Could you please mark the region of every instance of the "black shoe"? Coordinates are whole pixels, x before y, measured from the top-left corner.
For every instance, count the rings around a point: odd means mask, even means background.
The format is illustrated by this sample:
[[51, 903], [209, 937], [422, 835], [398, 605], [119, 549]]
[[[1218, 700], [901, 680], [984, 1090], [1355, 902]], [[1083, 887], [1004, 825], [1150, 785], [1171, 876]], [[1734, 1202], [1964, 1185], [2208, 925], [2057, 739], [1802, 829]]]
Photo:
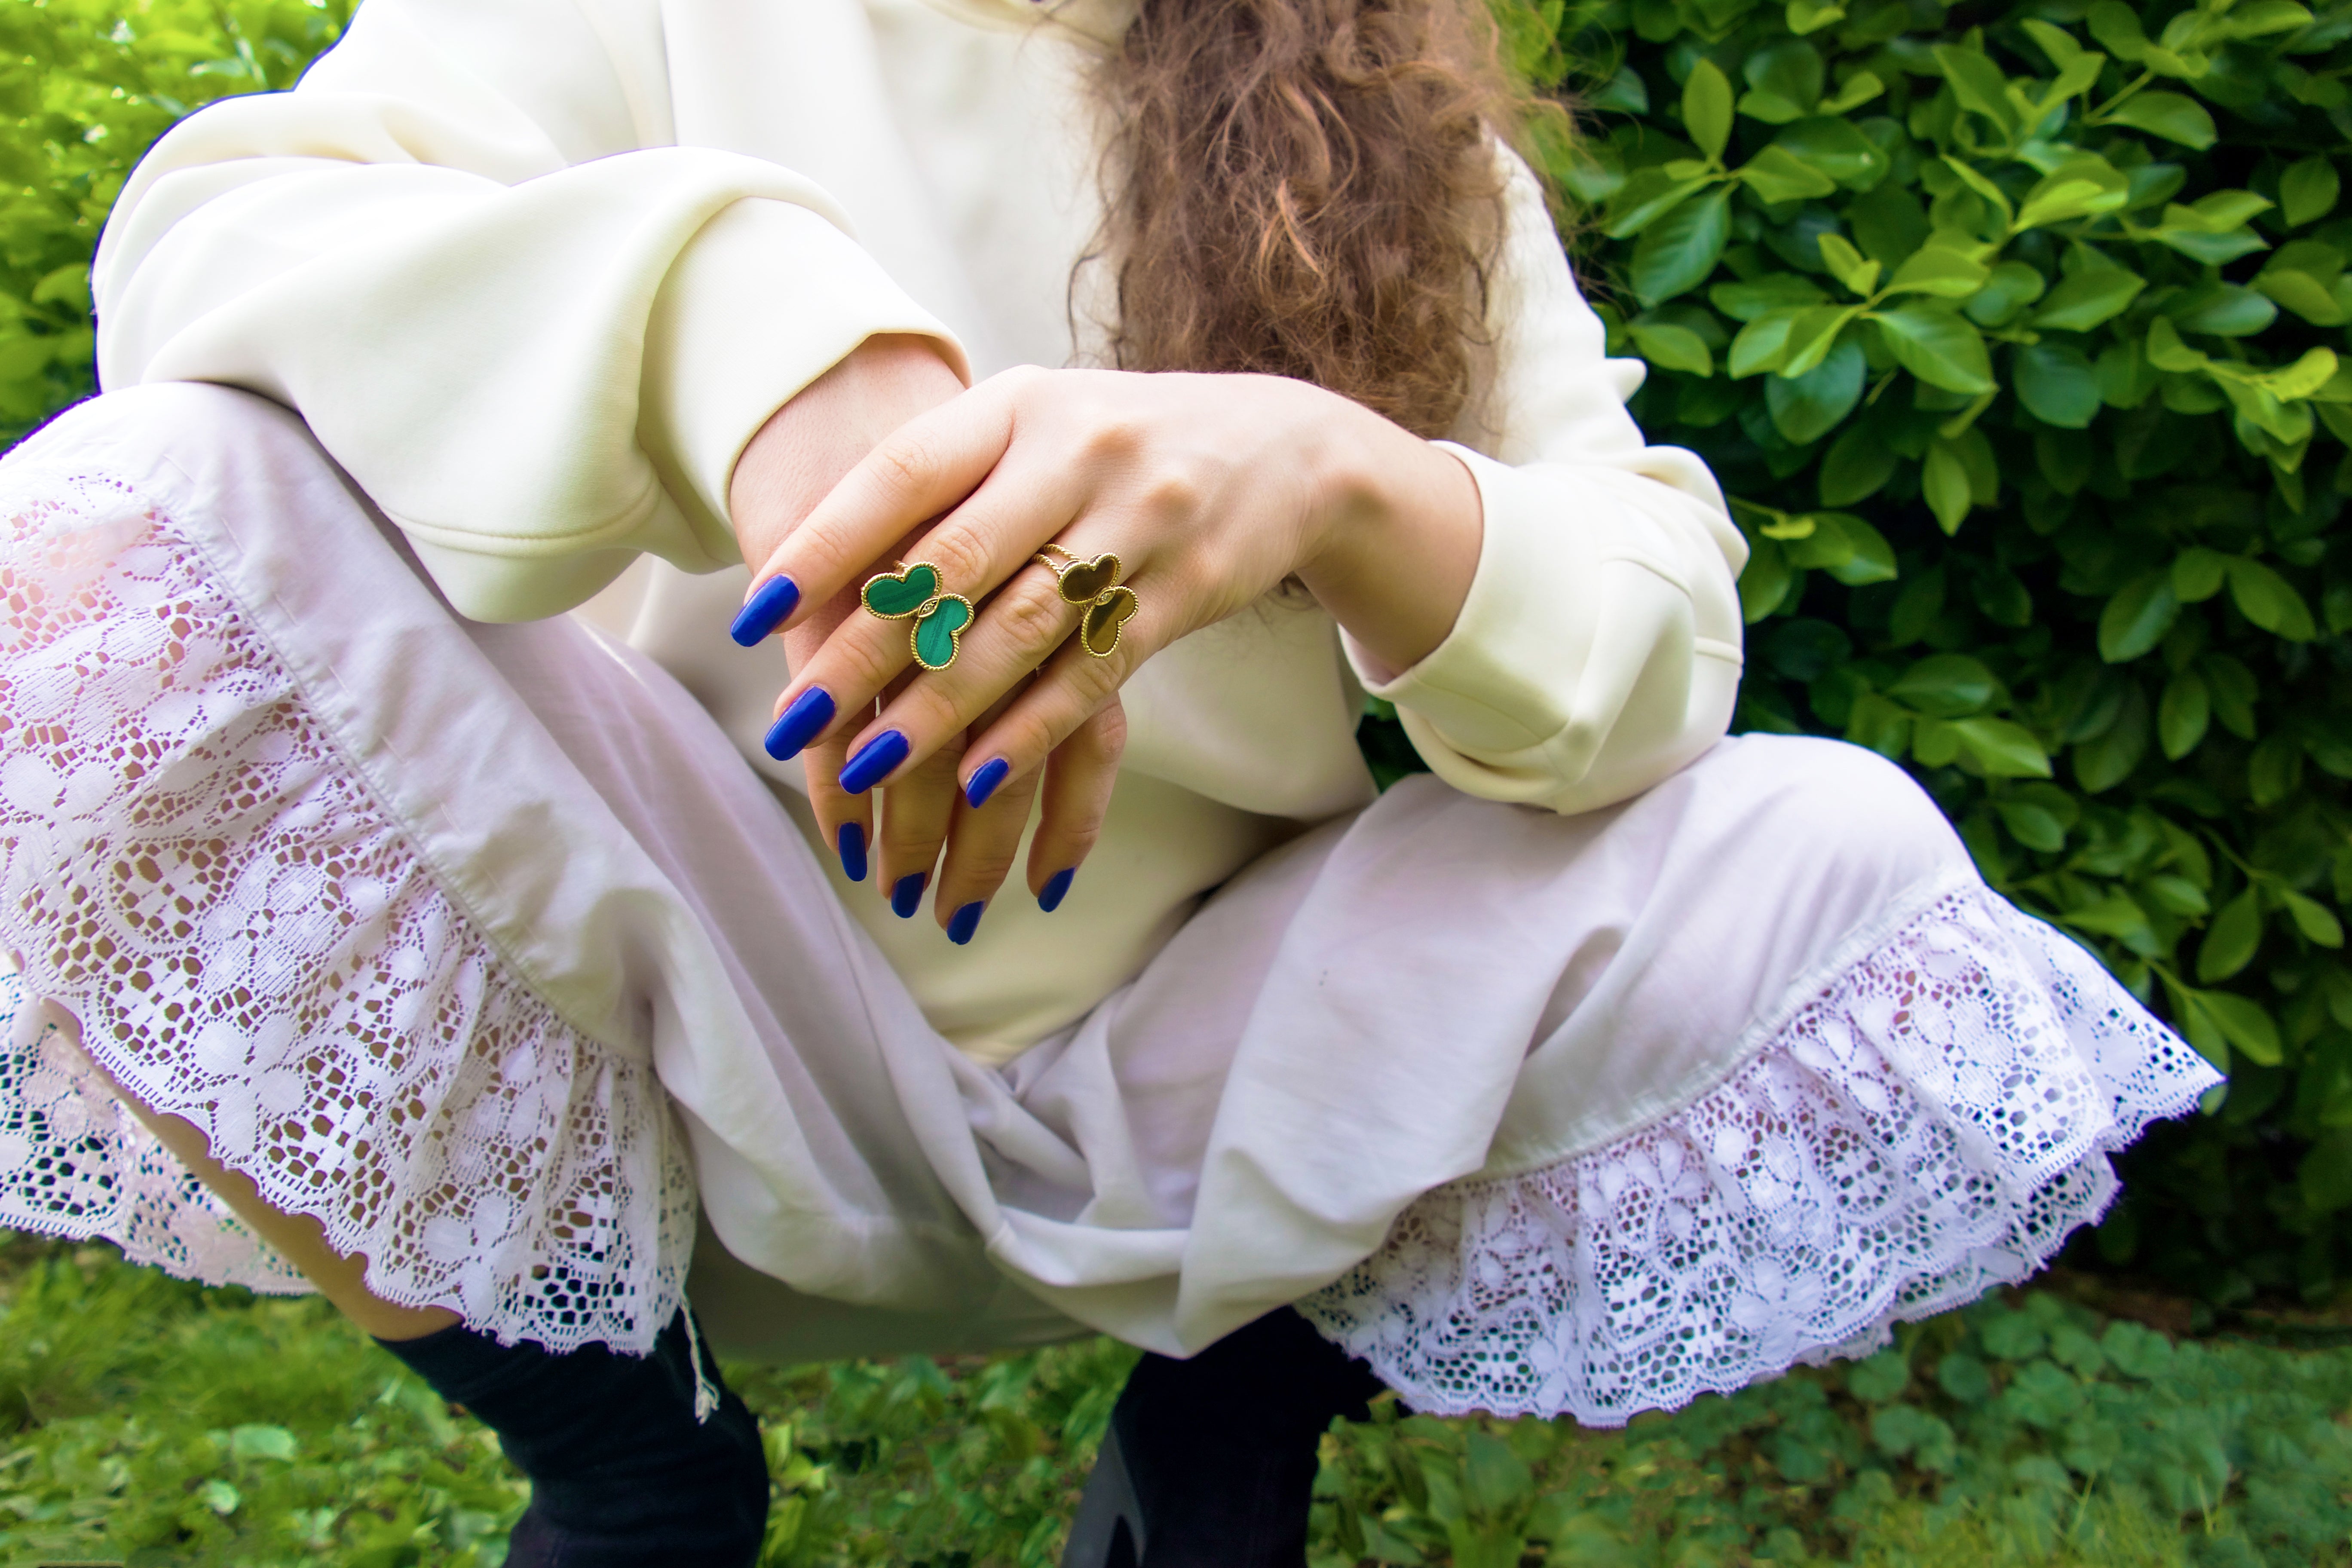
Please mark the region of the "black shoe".
[[531, 1482], [531, 1501], [510, 1535], [507, 1568], [647, 1568], [658, 1564], [752, 1568], [762, 1544], [771, 1485], [756, 1419], [704, 1356], [682, 1309], [645, 1358], [617, 1353], [601, 1345], [557, 1355], [530, 1343], [509, 1348], [460, 1325], [407, 1342], [379, 1342], [448, 1401], [464, 1406], [497, 1434], [506, 1455]]
[[1187, 1362], [1148, 1353], [1132, 1373], [1115, 1408], [1102, 1450], [1081, 1500], [1062, 1562], [1063, 1568], [1303, 1568], [1320, 1438], [1334, 1416], [1367, 1419], [1367, 1403], [1382, 1386], [1363, 1363], [1350, 1359], [1286, 1307], [1247, 1325]]

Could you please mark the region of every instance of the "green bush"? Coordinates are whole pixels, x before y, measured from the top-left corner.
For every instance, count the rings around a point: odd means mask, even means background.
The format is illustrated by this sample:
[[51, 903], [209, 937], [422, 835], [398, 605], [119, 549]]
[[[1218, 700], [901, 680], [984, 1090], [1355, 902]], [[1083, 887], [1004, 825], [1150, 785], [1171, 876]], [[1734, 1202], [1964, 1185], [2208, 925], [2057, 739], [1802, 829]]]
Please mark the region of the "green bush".
[[[2158, 1131], [2129, 1159], [2130, 1198], [2097, 1235], [2100, 1255], [2233, 1303], [2258, 1291], [2327, 1293], [2352, 1267], [2337, 1245], [2352, 1198], [2352, 985], [2338, 910], [2352, 892], [2352, 549], [2336, 526], [2351, 478], [2352, 368], [2336, 363], [2352, 300], [2336, 159], [2351, 140], [2352, 0], [1985, 5], [1947, 9], [1929, 0], [1498, 0], [1531, 75], [1590, 80], [1588, 136], [1549, 149], [1551, 170], [1581, 207], [1583, 268], [1620, 351], [1654, 366], [1635, 410], [1655, 438], [1692, 446], [1716, 466], [1756, 552], [1740, 586], [1752, 627], [1742, 727], [1843, 734], [1908, 763], [1951, 815], [1993, 883], [2077, 934], [2232, 1077], [2220, 1113]], [[0, 433], [16, 433], [89, 389], [86, 255], [131, 162], [176, 115], [224, 93], [287, 85], [347, 18], [351, 0], [5, 0], [0, 37]], [[1392, 727], [1373, 721], [1365, 739], [1383, 774], [1413, 765]]]
[[1587, 134], [1548, 152], [1553, 174], [1581, 206], [1581, 267], [1619, 351], [1653, 365], [1634, 411], [1654, 439], [1690, 446], [1715, 466], [1755, 553], [1739, 584], [1751, 637], [1740, 727], [1843, 735], [1907, 764], [1953, 818], [1990, 881], [2082, 939], [2231, 1077], [2219, 1113], [2159, 1131], [2129, 1161], [2130, 1199], [2097, 1235], [2100, 1254], [2231, 1303], [2256, 1291], [2326, 1293], [2347, 1276], [2339, 1216], [2352, 1202], [2352, 987], [2339, 910], [2352, 892], [2352, 539], [2337, 523], [2352, 478], [2352, 363], [2338, 363], [2352, 293], [2337, 161], [2351, 142], [2352, 2], [2058, 0], [1947, 7], [1925, 0], [1612, 0], [1587, 10], [1536, 0], [1514, 29], [1523, 61], [1539, 79], [1582, 72]]

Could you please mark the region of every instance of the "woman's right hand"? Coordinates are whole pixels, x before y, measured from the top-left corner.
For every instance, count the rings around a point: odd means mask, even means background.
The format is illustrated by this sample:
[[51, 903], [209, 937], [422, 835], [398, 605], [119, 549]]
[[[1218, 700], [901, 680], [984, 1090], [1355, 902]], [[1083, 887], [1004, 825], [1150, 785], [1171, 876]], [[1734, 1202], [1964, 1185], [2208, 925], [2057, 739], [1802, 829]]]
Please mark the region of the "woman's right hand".
[[[846, 868], [866, 860], [880, 890], [902, 917], [911, 917], [936, 873], [935, 918], [954, 940], [968, 941], [982, 910], [1010, 870], [1042, 781], [1034, 769], [973, 806], [958, 783], [962, 745], [949, 744], [883, 790], [851, 795], [838, 784], [849, 742], [871, 718], [871, 712], [833, 713], [829, 700], [780, 720], [770, 731], [770, 752], [803, 757], [813, 807], [826, 842], [838, 846]], [[963, 384], [929, 338], [894, 335], [870, 339], [775, 413], [747, 447], [730, 480], [730, 511], [746, 561], [763, 562], [849, 469], [908, 421], [961, 394]], [[1068, 882], [1097, 836], [1116, 777], [1125, 720], [1115, 695], [1050, 756], [1043, 773], [1044, 816], [1029, 854], [1027, 886], [1049, 909], [1058, 904]], [[785, 633], [787, 655], [798, 668], [858, 605], [855, 584]], [[747, 607], [737, 627], [755, 641], [792, 612], [793, 605]], [[856, 579], [894, 565], [881, 558]], [[877, 838], [875, 795], [883, 796]]]

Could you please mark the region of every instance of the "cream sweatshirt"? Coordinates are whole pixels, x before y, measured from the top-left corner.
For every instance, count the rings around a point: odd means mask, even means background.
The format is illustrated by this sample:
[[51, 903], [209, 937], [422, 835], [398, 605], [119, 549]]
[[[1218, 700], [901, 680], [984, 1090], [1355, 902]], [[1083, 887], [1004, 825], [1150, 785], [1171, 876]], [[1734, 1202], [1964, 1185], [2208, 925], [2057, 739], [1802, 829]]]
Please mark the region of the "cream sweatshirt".
[[[748, 580], [724, 507], [732, 463], [772, 412], [873, 333], [925, 333], [974, 379], [1016, 363], [1086, 363], [1098, 342], [1082, 256], [1097, 225], [1089, 62], [1126, 23], [1124, 0], [366, 0], [343, 40], [290, 92], [226, 100], [184, 121], [139, 165], [107, 225], [95, 271], [102, 384], [189, 379], [245, 387], [289, 405], [399, 527], [457, 610], [488, 622], [542, 618], [590, 602], [680, 679], [768, 778], [798, 789], [801, 767], [767, 760], [759, 742], [786, 674], [777, 642], [746, 653], [724, 636]], [[1509, 234], [1491, 296], [1496, 350], [1459, 446], [1484, 500], [1484, 546], [1468, 597], [1448, 638], [1409, 670], [1380, 668], [1318, 609], [1269, 602], [1181, 641], [1143, 666], [1125, 690], [1130, 736], [1108, 830], [1059, 912], [1042, 914], [1016, 884], [996, 899], [970, 947], [951, 946], [930, 920], [897, 921], [877, 889], [837, 886], [940, 1029], [981, 1060], [1000, 1060], [1080, 1016], [1142, 967], [1205, 893], [1268, 847], [1373, 795], [1352, 737], [1365, 691], [1393, 700], [1420, 754], [1454, 787], [1502, 803], [1573, 813], [1622, 802], [1683, 766], [1725, 732], [1738, 681], [1742, 542], [1705, 466], [1685, 450], [1647, 446], [1623, 407], [1643, 368], [1605, 358], [1602, 328], [1577, 292], [1533, 177], [1514, 162]], [[786, 796], [824, 861], [804, 802]]]

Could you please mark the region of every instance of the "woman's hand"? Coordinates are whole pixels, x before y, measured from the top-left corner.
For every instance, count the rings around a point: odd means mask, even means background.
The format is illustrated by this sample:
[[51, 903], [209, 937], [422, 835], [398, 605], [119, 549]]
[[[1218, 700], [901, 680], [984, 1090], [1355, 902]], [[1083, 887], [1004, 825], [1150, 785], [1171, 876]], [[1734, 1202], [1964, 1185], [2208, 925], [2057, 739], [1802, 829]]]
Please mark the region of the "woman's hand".
[[[917, 778], [953, 777], [971, 809], [1044, 775], [1051, 827], [1060, 767], [1046, 759], [1108, 710], [1126, 678], [1161, 647], [1236, 612], [1295, 574], [1377, 660], [1401, 669], [1423, 658], [1450, 631], [1475, 567], [1482, 528], [1475, 483], [1452, 457], [1350, 401], [1284, 377], [1028, 370], [1004, 374], [913, 419], [877, 444], [766, 558], [754, 592], [804, 601], [791, 621], [795, 678], [777, 702], [779, 715], [828, 713], [814, 733], [847, 760], [835, 784], [848, 796]], [[915, 670], [908, 621], [844, 611], [879, 563], [928, 563], [977, 610], [946, 668]], [[1073, 637], [1086, 605], [1065, 601], [1056, 574], [1031, 559], [1049, 542], [1082, 562], [1116, 554], [1135, 600], [1116, 647], [1098, 658]], [[1042, 828], [1030, 862], [1033, 889], [1076, 868], [1091, 831], [1051, 838]], [[942, 917], [976, 884], [941, 889]], [[802, 630], [822, 624], [819, 645], [803, 654]]]
[[[945, 848], [937, 907], [940, 921], [960, 941], [969, 940], [981, 908], [1000, 885], [1016, 854], [1039, 781], [1025, 777], [978, 808], [963, 798], [955, 774], [961, 744], [942, 745], [923, 766], [904, 770], [883, 797], [878, 843], [874, 794], [850, 794], [837, 783], [855, 724], [843, 724], [822, 696], [772, 728], [767, 745], [773, 755], [803, 755], [814, 816], [856, 880], [871, 867], [899, 916], [912, 917]], [[929, 340], [907, 335], [872, 338], [776, 413], [746, 447], [730, 483], [730, 512], [747, 560], [760, 561], [773, 552], [844, 474], [907, 421], [957, 396], [963, 384]], [[1065, 743], [1047, 769], [1045, 818], [1034, 842], [1033, 864], [1053, 863], [1030, 879], [1050, 909], [1067, 889], [1068, 877], [1055, 880], [1055, 867], [1076, 867], [1091, 846], [1115, 779], [1124, 717], [1114, 700]], [[796, 671], [858, 605], [855, 584], [803, 610], [785, 636], [787, 653]], [[755, 588], [735, 625], [738, 641], [757, 642], [772, 632], [783, 613], [771, 577]], [[869, 565], [884, 571], [897, 549], [886, 547]], [[809, 742], [813, 719], [827, 734]]]

